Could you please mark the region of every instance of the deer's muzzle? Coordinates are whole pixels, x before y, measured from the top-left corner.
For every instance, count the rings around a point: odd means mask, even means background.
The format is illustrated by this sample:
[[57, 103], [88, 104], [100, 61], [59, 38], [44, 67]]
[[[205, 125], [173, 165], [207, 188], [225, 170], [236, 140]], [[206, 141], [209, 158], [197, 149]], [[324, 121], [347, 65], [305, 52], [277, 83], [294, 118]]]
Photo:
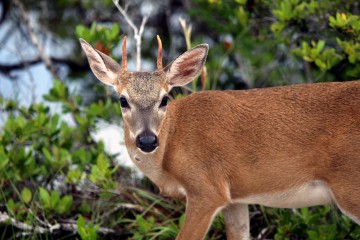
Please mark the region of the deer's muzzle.
[[159, 144], [157, 136], [152, 133], [147, 132], [143, 132], [136, 137], [136, 146], [144, 152], [150, 153], [151, 152], [155, 150], [159, 145]]

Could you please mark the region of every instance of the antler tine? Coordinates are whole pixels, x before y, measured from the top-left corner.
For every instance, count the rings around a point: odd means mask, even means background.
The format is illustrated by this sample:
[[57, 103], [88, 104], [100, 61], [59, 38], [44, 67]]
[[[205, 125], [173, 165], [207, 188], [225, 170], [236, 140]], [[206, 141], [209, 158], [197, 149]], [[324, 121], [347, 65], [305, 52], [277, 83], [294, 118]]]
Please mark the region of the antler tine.
[[123, 40], [122, 47], [122, 71], [126, 71], [127, 69], [127, 61], [126, 46], [126, 37], [125, 35]]
[[159, 35], [157, 35], [158, 47], [157, 65], [157, 68], [158, 70], [162, 70], [163, 66], [162, 68], [162, 43], [160, 38]]

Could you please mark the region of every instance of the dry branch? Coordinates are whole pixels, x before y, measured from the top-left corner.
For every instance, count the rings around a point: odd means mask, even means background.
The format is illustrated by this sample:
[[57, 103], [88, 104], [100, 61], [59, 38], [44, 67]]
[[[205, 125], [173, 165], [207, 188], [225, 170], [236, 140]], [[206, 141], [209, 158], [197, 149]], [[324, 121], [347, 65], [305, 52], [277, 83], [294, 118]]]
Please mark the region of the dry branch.
[[142, 22], [139, 29], [136, 25], [135, 25], [128, 15], [125, 9], [122, 8], [119, 3], [119, 0], [113, 0], [113, 2], [118, 9], [119, 11], [125, 19], [126, 21], [133, 30], [134, 32], [134, 38], [136, 42], [136, 70], [139, 71], [140, 71], [141, 67], [141, 40], [144, 29], [147, 21], [149, 17], [149, 15], [143, 16]]
[[19, 9], [20, 15], [21, 18], [30, 36], [31, 41], [33, 44], [38, 50], [40, 57], [45, 64], [48, 70], [50, 71], [54, 78], [59, 79], [60, 79], [55, 68], [52, 63], [51, 59], [46, 54], [44, 49], [41, 45], [32, 26], [31, 26], [29, 17], [22, 2], [19, 0], [12, 0], [13, 4]]
[[[6, 213], [0, 212], [0, 224], [2, 224], [7, 223], [5, 224], [11, 223], [11, 225], [19, 229], [24, 231], [25, 234], [29, 232], [30, 233], [36, 233], [41, 234], [48, 233], [52, 233], [56, 231], [62, 231], [60, 230], [76, 233], [78, 229], [76, 223], [58, 223], [53, 225], [48, 223], [46, 227], [36, 226], [32, 226], [26, 223], [21, 222], [11, 217]], [[116, 232], [112, 229], [101, 227], [97, 230], [98, 233], [105, 234], [111, 234]]]
[[[8, 74], [12, 71], [17, 70], [21, 70], [28, 66], [33, 65], [35, 65], [43, 62], [43, 60], [39, 57], [31, 60], [26, 60], [19, 62], [11, 64], [0, 64], [0, 71], [4, 74]], [[83, 70], [87, 70], [89, 69], [88, 65], [85, 61], [81, 64], [71, 60], [53, 57], [49, 57], [53, 64], [63, 64], [67, 66], [70, 70], [76, 71]]]

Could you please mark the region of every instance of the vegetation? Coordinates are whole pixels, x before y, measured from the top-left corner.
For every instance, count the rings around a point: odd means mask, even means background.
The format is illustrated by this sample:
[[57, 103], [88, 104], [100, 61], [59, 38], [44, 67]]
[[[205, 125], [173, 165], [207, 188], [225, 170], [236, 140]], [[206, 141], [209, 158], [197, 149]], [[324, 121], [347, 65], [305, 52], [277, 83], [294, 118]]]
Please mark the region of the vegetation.
[[[0, 239], [7, 239], [101, 239], [170, 239], [175, 237], [183, 220], [184, 206], [182, 202], [174, 201], [159, 196], [156, 189], [147, 179], [134, 178], [130, 170], [118, 165], [114, 156], [107, 153], [102, 142], [96, 142], [92, 135], [102, 121], [118, 124], [121, 114], [116, 98], [110, 90], [98, 84], [88, 70], [84, 71], [85, 59], [82, 54], [81, 62], [73, 56], [65, 61], [71, 71], [66, 79], [54, 80], [53, 86], [40, 103], [32, 103], [27, 106], [20, 106], [19, 99], [0, 97], [0, 110], [4, 120], [0, 133]], [[201, 80], [192, 85], [191, 91], [206, 89], [241, 89], [311, 82], [356, 80], [360, 77], [360, 19], [357, 0], [259, 0], [196, 0], [189, 6], [181, 5], [182, 10], [190, 16], [191, 21], [183, 25], [184, 32], [163, 31], [156, 17], [150, 18], [148, 27], [154, 27], [164, 41], [164, 47], [170, 45], [170, 39], [180, 38], [183, 43], [181, 51], [185, 50], [185, 41], [189, 48], [201, 42], [209, 42], [211, 47], [206, 66], [207, 71], [202, 73]], [[360, 227], [330, 207], [308, 208], [294, 210], [272, 209], [251, 205], [251, 236], [262, 239], [360, 239]], [[65, 28], [48, 28], [60, 39], [70, 39], [75, 42], [80, 36], [103, 52], [119, 60], [119, 54], [116, 49], [126, 30], [125, 23], [121, 27], [113, 15], [119, 14], [111, 1], [96, 3], [92, 1], [60, 1], [50, 1], [48, 8], [57, 12], [52, 19], [46, 19], [46, 15], [40, 15], [40, 24], [47, 22]], [[224, 219], [218, 215], [208, 235], [207, 239], [225, 239]], [[143, 38], [143, 59], [155, 58], [155, 50], [151, 48], [155, 42], [154, 36], [150, 39]], [[94, 11], [97, 20], [85, 18], [79, 19], [73, 13], [80, 10], [84, 12]], [[84, 80], [80, 84], [87, 91], [69, 90], [79, 76]], [[41, 8], [32, 1], [24, 1], [25, 6], [35, 12]], [[0, 71], [8, 76], [14, 66], [1, 64]], [[176, 89], [173, 93], [174, 98], [181, 97], [190, 91]], [[136, 1], [128, 8], [128, 12], [142, 4]], [[175, 12], [176, 1], [170, 1], [171, 13]], [[165, 51], [165, 57], [170, 61], [173, 56]], [[62, 107], [60, 111], [53, 111], [52, 106]], [[164, 17], [162, 11], [155, 12], [156, 16]], [[81, 56], [77, 45], [75, 54]], [[190, 22], [193, 28], [191, 40]]]

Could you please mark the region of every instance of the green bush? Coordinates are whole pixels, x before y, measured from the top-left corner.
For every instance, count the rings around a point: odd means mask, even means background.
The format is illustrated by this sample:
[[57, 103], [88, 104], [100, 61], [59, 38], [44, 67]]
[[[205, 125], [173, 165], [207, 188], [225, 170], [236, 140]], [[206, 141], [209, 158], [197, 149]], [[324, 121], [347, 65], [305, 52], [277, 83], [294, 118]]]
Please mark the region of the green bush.
[[[176, 236], [178, 229], [178, 217], [184, 210], [182, 204], [168, 201], [146, 190], [140, 190], [138, 186], [146, 186], [146, 181], [134, 179], [129, 169], [118, 166], [114, 157], [106, 153], [102, 142], [94, 142], [91, 132], [96, 130], [98, 121], [118, 122], [121, 116], [120, 108], [117, 102], [100, 100], [87, 106], [82, 103], [82, 98], [75, 93], [70, 93], [68, 87], [60, 81], [56, 81], [44, 99], [52, 104], [59, 104], [62, 109], [61, 113], [54, 113], [44, 104], [32, 104], [28, 107], [22, 107], [12, 100], [0, 98], [1, 110], [7, 117], [0, 133], [0, 175], [1, 201], [4, 205], [0, 209], [11, 221], [0, 221], [1, 240], [22, 235], [31, 239], [35, 236], [47, 238], [51, 236], [73, 239], [74, 235], [82, 239], [117, 239], [121, 237], [136, 239], [160, 238], [165, 239], [169, 236]], [[71, 117], [72, 121], [65, 121], [63, 117]], [[139, 184], [130, 184], [136, 180]]]
[[360, 42], [358, 9], [356, 0], [326, 0], [322, 1], [308, 0], [304, 1], [298, 0], [264, 0], [260, 1], [246, 0], [227, 1], [223, 0], [195, 0], [196, 7], [190, 9], [190, 13], [204, 28], [203, 35], [217, 42], [210, 50], [207, 64], [209, 83], [213, 89], [259, 87], [310, 82], [337, 81], [353, 80], [360, 78], [359, 46]]

